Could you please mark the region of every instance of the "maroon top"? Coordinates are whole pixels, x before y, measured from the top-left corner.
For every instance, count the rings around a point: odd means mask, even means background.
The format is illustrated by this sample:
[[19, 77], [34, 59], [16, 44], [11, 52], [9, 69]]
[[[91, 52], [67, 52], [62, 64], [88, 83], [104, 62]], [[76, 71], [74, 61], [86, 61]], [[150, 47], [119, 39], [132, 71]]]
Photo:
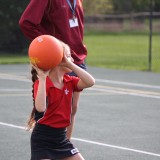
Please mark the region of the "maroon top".
[[47, 34], [51, 35], [62, 41], [70, 46], [74, 63], [79, 64], [83, 63], [85, 58], [87, 54], [87, 51], [85, 46], [83, 43], [83, 30], [84, 32], [83, 15], [82, 0], [77, 0], [76, 6], [75, 15], [78, 20], [78, 26], [70, 28], [69, 20], [73, 18], [73, 15], [71, 10], [67, 2], [67, 0], [31, 0], [21, 17], [19, 22], [20, 26], [21, 29], [25, 36], [31, 40], [35, 38], [40, 35]]

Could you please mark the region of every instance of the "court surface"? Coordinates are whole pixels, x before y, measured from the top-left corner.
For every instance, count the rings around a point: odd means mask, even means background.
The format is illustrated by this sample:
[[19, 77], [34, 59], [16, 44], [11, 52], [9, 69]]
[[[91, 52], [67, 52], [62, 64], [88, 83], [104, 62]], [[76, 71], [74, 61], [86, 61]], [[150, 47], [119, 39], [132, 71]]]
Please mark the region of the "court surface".
[[[160, 74], [146, 72], [128, 71], [106, 69], [100, 68], [88, 67], [88, 71], [95, 77], [96, 81], [95, 86], [82, 92], [73, 135], [72, 141], [74, 144], [80, 151], [86, 160], [160, 160]], [[0, 144], [0, 160], [30, 160], [30, 136], [31, 132], [28, 132], [24, 129], [26, 121], [32, 108], [31, 88], [32, 84], [30, 80], [30, 69], [28, 65], [0, 65]]]

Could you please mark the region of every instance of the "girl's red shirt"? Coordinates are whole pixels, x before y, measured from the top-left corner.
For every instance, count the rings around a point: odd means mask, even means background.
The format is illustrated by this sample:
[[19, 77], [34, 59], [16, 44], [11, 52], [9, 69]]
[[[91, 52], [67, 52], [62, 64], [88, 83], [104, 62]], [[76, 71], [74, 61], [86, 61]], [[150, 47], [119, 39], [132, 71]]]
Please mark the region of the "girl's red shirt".
[[82, 6], [82, 0], [77, 0], [76, 6], [75, 15], [78, 20], [78, 26], [76, 27], [71, 28], [69, 24], [69, 20], [73, 18], [73, 15], [71, 10], [67, 2], [67, 0], [30, 0], [30, 2], [23, 13], [19, 21], [20, 27], [25, 36], [32, 40], [38, 36], [45, 34], [51, 35], [62, 41], [70, 46], [72, 54], [73, 59], [75, 64], [79, 64], [84, 63], [84, 60], [87, 54], [87, 50], [83, 42], [84, 23], [83, 18], [84, 14]]
[[[66, 127], [70, 125], [71, 115], [72, 109], [71, 111], [72, 105], [72, 95], [74, 91], [82, 91], [77, 88], [77, 84], [79, 80], [79, 78], [77, 77], [66, 75], [64, 75], [64, 80], [63, 78], [64, 84], [64, 85], [62, 89], [59, 89], [55, 87], [53, 83], [48, 76], [46, 79], [46, 92], [48, 104], [47, 103], [46, 111], [41, 115], [43, 115], [37, 122], [37, 123], [44, 124], [51, 127], [58, 128], [62, 128]], [[34, 84], [34, 98], [36, 98], [38, 87], [39, 81], [37, 80]]]

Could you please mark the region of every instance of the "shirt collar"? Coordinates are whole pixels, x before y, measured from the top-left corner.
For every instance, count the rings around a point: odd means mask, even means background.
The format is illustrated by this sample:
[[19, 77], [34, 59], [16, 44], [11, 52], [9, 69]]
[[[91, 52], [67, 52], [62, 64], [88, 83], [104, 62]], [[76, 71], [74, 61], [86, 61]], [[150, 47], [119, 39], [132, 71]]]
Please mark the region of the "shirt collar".
[[[55, 87], [53, 83], [49, 77], [47, 75], [46, 82], [47, 86], [50, 88], [51, 87]], [[71, 76], [70, 76], [66, 74], [65, 74], [63, 78], [64, 83], [71, 81], [72, 77], [71, 79]]]

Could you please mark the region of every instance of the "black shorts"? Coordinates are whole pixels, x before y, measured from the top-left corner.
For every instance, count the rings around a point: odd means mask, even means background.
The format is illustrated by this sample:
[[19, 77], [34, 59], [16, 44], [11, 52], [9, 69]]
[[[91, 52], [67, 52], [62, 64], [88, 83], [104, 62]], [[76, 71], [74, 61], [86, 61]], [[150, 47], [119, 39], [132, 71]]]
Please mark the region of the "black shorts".
[[[77, 64], [77, 66], [79, 66], [81, 68], [85, 70], [87, 70], [85, 63], [81, 63], [83, 64]], [[70, 72], [69, 74], [68, 72], [68, 75], [77, 77], [77, 76], [74, 72]]]
[[61, 128], [59, 129], [50, 127], [45, 125], [39, 124], [37, 123], [34, 128], [31, 137], [31, 160], [52, 159], [50, 160], [53, 160], [60, 159], [72, 156], [78, 153], [79, 153], [78, 149], [74, 147], [72, 143], [67, 139], [66, 134], [66, 128]]

